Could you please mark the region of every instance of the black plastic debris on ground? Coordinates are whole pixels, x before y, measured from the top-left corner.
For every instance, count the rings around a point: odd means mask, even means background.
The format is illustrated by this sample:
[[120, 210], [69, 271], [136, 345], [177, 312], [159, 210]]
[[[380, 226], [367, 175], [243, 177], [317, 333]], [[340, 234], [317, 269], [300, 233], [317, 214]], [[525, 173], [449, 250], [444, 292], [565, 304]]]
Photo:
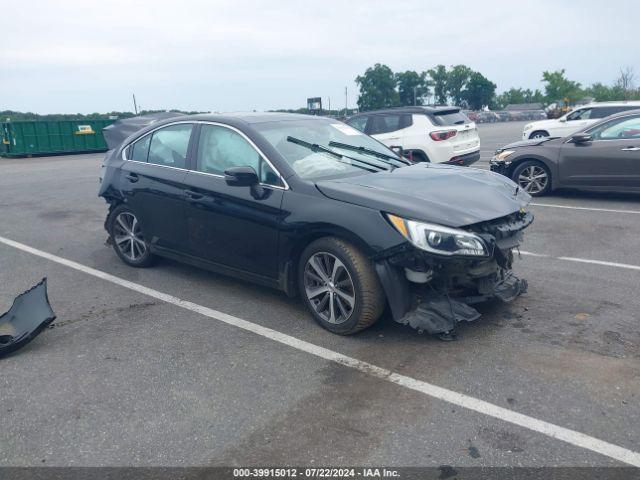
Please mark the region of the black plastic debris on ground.
[[54, 321], [56, 317], [49, 302], [47, 292], [47, 279], [43, 278], [39, 283], [15, 298], [11, 307], [8, 311], [0, 316], [0, 358], [25, 346]]

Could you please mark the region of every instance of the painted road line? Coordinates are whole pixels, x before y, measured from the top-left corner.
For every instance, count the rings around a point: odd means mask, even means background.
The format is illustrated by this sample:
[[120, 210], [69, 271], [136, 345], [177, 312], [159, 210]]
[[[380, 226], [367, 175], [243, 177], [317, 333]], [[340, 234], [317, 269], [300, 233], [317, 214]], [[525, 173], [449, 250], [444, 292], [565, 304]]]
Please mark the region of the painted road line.
[[174, 296], [46, 252], [0, 236], [0, 243], [68, 267], [131, 290], [253, 333], [298, 350], [359, 371], [365, 374], [458, 406], [522, 427], [608, 457], [633, 466], [640, 467], [640, 453], [619, 446], [579, 432], [550, 423], [482, 400], [397, 373], [291, 336], [286, 334]]
[[579, 210], [593, 211], [602, 212], [616, 213], [635, 214], [640, 214], [640, 211], [636, 210], [609, 209], [604, 208], [586, 207], [581, 207], [561, 205], [556, 204], [536, 203], [532, 203], [529, 205], [533, 206], [546, 207], [566, 209]]
[[632, 270], [640, 271], [640, 266], [636, 265], [590, 259], [586, 259], [574, 257], [568, 257], [564, 256], [556, 257], [550, 255], [531, 252], [525, 251], [519, 251], [522, 255], [535, 257], [546, 258], [550, 258], [565, 261], [582, 263], [598, 265]]

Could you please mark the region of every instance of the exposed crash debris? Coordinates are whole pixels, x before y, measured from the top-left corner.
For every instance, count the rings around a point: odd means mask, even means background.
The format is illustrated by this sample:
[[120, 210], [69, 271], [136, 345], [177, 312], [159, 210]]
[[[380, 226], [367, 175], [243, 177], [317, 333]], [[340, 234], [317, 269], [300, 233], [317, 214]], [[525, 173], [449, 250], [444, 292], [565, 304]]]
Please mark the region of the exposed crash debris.
[[461, 322], [472, 322], [482, 315], [471, 305], [496, 298], [503, 302], [510, 302], [527, 291], [527, 281], [517, 277], [512, 270], [513, 250], [518, 248], [523, 236], [523, 230], [532, 223], [533, 217], [530, 213], [522, 211], [498, 219], [469, 226], [468, 230], [477, 233], [487, 245], [491, 253], [483, 258], [473, 259], [456, 256], [449, 257], [432, 255], [408, 247], [391, 249], [375, 257], [376, 269], [384, 287], [394, 319], [401, 324], [408, 325], [421, 332], [437, 335], [444, 340], [454, 339], [456, 325]]
[[39, 283], [15, 298], [11, 307], [8, 311], [0, 316], [0, 357], [4, 356], [23, 347], [39, 334], [54, 321], [56, 317], [49, 302], [47, 292], [47, 279], [43, 278]]

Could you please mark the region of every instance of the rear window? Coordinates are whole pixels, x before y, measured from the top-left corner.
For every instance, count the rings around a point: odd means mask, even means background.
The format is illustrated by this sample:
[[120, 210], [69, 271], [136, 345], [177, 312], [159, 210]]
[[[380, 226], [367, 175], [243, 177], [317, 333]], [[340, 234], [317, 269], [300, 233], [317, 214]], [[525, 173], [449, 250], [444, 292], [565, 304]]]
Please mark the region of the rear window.
[[472, 122], [462, 111], [457, 110], [446, 110], [441, 113], [439, 112], [435, 112], [430, 115], [431, 120], [435, 125], [444, 126], [460, 125]]

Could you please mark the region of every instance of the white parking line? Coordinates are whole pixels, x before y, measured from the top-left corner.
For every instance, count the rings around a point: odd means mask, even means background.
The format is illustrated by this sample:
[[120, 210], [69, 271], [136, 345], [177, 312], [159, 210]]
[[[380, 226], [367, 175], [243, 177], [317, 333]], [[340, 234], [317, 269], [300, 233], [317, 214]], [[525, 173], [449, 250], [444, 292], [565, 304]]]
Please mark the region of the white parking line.
[[434, 398], [510, 423], [603, 455], [627, 464], [640, 467], [640, 453], [621, 447], [574, 430], [569, 429], [513, 411], [485, 401], [394, 372], [271, 329], [156, 290], [124, 279], [0, 236], [0, 242], [6, 245], [82, 272], [134, 291], [256, 334], [296, 349], [359, 371], [376, 378], [387, 381]]
[[545, 258], [549, 258], [566, 261], [591, 264], [625, 269], [635, 270], [640, 271], [640, 266], [636, 265], [605, 261], [572, 257], [564, 257], [566, 256], [555, 257], [551, 255], [545, 254], [541, 254], [532, 252], [524, 251], [520, 251], [521, 255], [529, 256]]
[[532, 203], [529, 205], [533, 206], [546, 207], [566, 209], [579, 210], [593, 211], [602, 212], [617, 213], [636, 214], [640, 214], [640, 211], [633, 210], [613, 209], [599, 208], [570, 206], [554, 204], [538, 203]]

